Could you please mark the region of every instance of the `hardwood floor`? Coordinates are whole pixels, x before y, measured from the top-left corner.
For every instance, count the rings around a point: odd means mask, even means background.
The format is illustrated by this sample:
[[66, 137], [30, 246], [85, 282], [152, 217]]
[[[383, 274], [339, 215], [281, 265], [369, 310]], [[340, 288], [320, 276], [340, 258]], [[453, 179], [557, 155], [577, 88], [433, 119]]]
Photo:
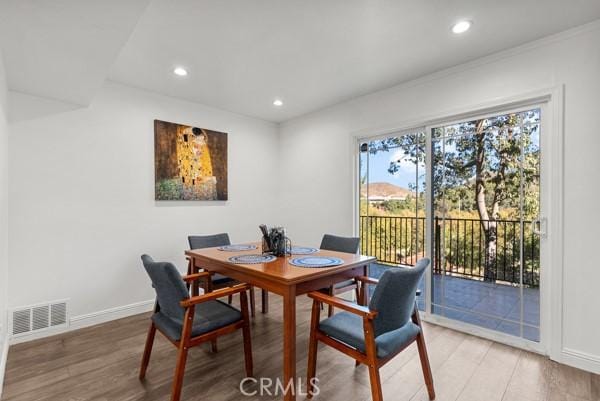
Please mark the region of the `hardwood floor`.
[[[9, 353], [2, 400], [11, 401], [168, 400], [177, 351], [161, 335], [157, 335], [145, 382], [137, 379], [150, 314], [144, 314], [32, 342], [12, 346]], [[569, 401], [600, 400], [600, 377], [553, 362], [540, 356], [486, 340], [425, 323], [425, 334], [436, 387], [437, 400]], [[240, 393], [239, 384], [244, 375], [242, 335], [238, 332], [220, 339], [218, 354], [211, 353], [208, 346], [191, 349], [185, 376], [182, 400], [278, 400], [282, 398], [267, 394], [245, 397]], [[354, 367], [354, 361], [329, 347], [319, 347], [317, 372], [320, 394], [313, 399], [331, 401], [370, 400], [368, 372], [364, 366]], [[275, 379], [281, 374], [282, 356], [281, 299], [273, 295], [269, 315], [258, 314], [252, 326], [255, 376]], [[381, 369], [385, 401], [428, 400], [415, 344], [411, 346]], [[298, 375], [304, 377], [306, 373], [310, 303], [305, 296], [298, 299]], [[247, 385], [246, 391], [258, 390], [257, 386]]]

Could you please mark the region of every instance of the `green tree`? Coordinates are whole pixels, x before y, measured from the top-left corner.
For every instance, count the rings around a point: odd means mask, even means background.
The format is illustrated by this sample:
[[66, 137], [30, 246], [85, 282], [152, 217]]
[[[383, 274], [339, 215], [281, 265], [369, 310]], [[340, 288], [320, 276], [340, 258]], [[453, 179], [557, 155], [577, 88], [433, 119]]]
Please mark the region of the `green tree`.
[[[473, 210], [477, 212], [484, 235], [485, 253], [484, 281], [494, 282], [497, 278], [498, 222], [502, 212], [513, 218], [519, 218], [523, 206], [524, 218], [535, 219], [540, 209], [537, 195], [539, 188], [539, 145], [537, 140], [540, 116], [539, 109], [525, 112], [486, 118], [434, 129], [432, 143], [432, 185], [435, 211], [446, 215], [454, 210]], [[415, 163], [423, 163], [425, 156], [425, 143], [423, 134], [412, 134], [369, 143], [369, 152], [374, 153], [399, 148], [403, 151], [403, 157]], [[390, 162], [389, 173], [394, 175], [401, 169], [401, 160]]]

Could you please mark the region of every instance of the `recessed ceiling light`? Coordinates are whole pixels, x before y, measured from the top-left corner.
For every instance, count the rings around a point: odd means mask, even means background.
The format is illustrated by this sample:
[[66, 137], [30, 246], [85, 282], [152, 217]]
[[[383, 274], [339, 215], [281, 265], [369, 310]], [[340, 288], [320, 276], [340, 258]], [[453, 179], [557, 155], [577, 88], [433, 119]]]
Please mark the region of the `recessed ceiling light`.
[[456, 34], [460, 34], [465, 32], [469, 30], [472, 24], [472, 22], [467, 20], [463, 20], [456, 23], [452, 28], [452, 32]]
[[187, 70], [182, 67], [176, 67], [173, 71], [174, 74], [180, 76], [187, 76], [188, 74]]
[[283, 101], [280, 99], [276, 99], [273, 101], [273, 105], [279, 107], [283, 105]]

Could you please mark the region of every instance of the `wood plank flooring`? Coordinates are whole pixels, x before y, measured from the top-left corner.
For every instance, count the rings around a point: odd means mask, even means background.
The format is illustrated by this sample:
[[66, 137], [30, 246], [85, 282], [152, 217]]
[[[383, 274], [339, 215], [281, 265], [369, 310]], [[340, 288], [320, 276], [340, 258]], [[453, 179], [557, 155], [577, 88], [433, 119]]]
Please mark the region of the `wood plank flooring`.
[[[176, 349], [158, 333], [145, 382], [140, 382], [137, 377], [150, 314], [143, 314], [45, 339], [12, 346], [9, 353], [2, 401], [99, 401], [168, 400], [176, 354]], [[437, 400], [476, 401], [593, 401], [600, 400], [600, 377], [553, 362], [541, 356], [437, 326], [425, 324], [425, 332], [436, 388]], [[241, 331], [219, 340], [219, 353], [211, 353], [208, 346], [191, 349], [188, 361], [182, 399], [187, 401], [278, 400], [282, 398], [267, 394], [246, 397], [241, 394], [239, 387], [244, 371]], [[319, 351], [317, 371], [321, 393], [314, 400], [333, 401], [370, 401], [368, 372], [364, 366], [355, 367], [352, 360], [331, 348], [322, 346]], [[282, 330], [281, 299], [272, 295], [270, 313], [266, 315], [258, 314], [252, 325], [255, 376], [274, 379], [280, 376], [282, 361]], [[381, 369], [385, 401], [428, 400], [415, 344]], [[310, 302], [302, 296], [298, 301], [298, 375], [305, 377], [306, 373]], [[257, 386], [247, 385], [246, 391], [258, 390]]]

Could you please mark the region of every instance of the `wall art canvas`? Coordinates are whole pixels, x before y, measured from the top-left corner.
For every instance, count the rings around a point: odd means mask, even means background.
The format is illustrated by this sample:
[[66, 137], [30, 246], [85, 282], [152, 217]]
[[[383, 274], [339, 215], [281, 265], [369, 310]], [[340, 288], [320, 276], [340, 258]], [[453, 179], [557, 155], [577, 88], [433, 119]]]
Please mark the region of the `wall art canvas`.
[[228, 200], [227, 171], [227, 133], [168, 122], [155, 120], [154, 124], [155, 146], [155, 200]]

